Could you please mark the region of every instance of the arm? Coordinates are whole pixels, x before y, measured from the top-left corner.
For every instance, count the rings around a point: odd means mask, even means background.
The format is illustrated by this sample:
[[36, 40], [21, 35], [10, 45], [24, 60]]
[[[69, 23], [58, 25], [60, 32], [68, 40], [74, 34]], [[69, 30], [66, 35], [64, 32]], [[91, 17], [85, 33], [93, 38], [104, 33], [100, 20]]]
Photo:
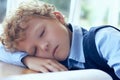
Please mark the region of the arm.
[[20, 66], [24, 66], [22, 62], [21, 63], [21, 59], [27, 55], [26, 53], [20, 52], [16, 52], [14, 53], [6, 51], [3, 45], [0, 43], [0, 61], [1, 61], [12, 64]]
[[107, 64], [112, 68], [113, 68], [115, 73], [118, 78], [120, 78], [120, 32], [112, 28], [107, 28], [103, 29], [97, 32], [95, 39], [98, 52], [99, 52], [101, 57], [103, 57], [106, 61], [107, 59]]
[[[17, 52], [13, 53], [5, 51], [5, 49], [3, 45], [1, 43], [0, 45], [0, 60], [4, 62], [20, 66], [25, 66], [25, 65], [30, 69], [37, 71], [44, 72], [50, 72], [48, 71], [52, 72], [59, 71], [64, 71], [68, 69], [66, 68], [64, 67], [66, 66], [64, 66], [55, 60], [49, 59], [38, 58], [38, 57], [27, 56], [27, 54], [23, 52]], [[21, 61], [22, 59], [22, 63]]]
[[61, 71], [65, 71], [68, 69], [63, 65], [61, 64], [57, 61], [52, 59], [48, 59], [42, 58], [31, 56], [26, 56], [26, 57], [22, 59], [23, 63], [30, 69], [41, 72], [45, 73], [43, 72], [54, 72]]

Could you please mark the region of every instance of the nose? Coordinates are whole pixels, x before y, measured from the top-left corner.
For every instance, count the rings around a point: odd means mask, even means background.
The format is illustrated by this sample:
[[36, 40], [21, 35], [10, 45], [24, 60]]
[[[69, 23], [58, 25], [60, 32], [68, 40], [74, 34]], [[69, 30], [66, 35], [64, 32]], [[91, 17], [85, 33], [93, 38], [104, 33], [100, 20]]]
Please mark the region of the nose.
[[44, 42], [40, 42], [38, 45], [38, 49], [39, 48], [44, 51], [47, 52], [48, 52], [49, 48], [49, 43], [46, 41], [42, 41]]

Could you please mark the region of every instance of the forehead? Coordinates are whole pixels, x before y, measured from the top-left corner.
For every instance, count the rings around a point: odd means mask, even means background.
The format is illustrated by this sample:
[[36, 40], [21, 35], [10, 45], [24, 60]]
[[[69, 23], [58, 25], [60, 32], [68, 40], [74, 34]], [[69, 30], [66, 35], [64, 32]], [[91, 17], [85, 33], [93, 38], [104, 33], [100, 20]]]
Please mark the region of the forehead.
[[[40, 18], [33, 16], [26, 16], [28, 17], [23, 17], [21, 20], [21, 21], [18, 26], [19, 26], [21, 30], [25, 33], [27, 32], [25, 31], [27, 31], [35, 26], [38, 21], [39, 19], [40, 21]], [[40, 22], [39, 21], [39, 23], [40, 23]]]
[[54, 22], [52, 21], [57, 19], [49, 17], [41, 16], [29, 16], [31, 17], [26, 17], [25, 20], [24, 19], [20, 25], [20, 27], [26, 29], [27, 30], [33, 28], [38, 27], [39, 24], [39, 26], [42, 25], [40, 26], [46, 25], [52, 22]]

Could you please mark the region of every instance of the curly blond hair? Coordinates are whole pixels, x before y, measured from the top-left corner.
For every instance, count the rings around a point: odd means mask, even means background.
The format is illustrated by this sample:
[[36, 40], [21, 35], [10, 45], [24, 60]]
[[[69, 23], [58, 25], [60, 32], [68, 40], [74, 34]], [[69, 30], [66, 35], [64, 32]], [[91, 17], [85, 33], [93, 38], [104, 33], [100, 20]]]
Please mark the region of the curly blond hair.
[[7, 50], [12, 51], [17, 51], [16, 45], [17, 47], [17, 41], [19, 41], [25, 38], [25, 32], [26, 28], [21, 26], [21, 23], [25, 23], [30, 19], [27, 17], [32, 16], [44, 16], [52, 18], [56, 17], [53, 14], [54, 11], [56, 11], [56, 9], [53, 5], [39, 1], [30, 1], [32, 2], [28, 2], [20, 4], [18, 8], [15, 11], [12, 15], [6, 17], [4, 21], [3, 20], [4, 31], [1, 37], [2, 42], [4, 46], [5, 46]]

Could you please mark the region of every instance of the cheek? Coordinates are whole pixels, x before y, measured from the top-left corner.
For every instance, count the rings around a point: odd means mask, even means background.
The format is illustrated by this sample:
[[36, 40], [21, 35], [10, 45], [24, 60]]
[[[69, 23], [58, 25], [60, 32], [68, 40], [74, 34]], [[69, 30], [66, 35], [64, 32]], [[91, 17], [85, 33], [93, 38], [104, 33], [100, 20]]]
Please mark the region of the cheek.
[[17, 46], [20, 51], [23, 51], [28, 52], [32, 50], [30, 50], [32, 46], [34, 43], [35, 42], [31, 39], [26, 39], [22, 41], [19, 41]]
[[24, 41], [20, 41], [17, 45], [17, 49], [21, 51], [26, 51], [27, 47], [28, 44]]
[[47, 40], [51, 40], [49, 41], [55, 43], [59, 41], [61, 37], [60, 34], [54, 33], [50, 33], [47, 38], [49, 39]]
[[44, 39], [52, 41], [55, 41], [56, 40], [56, 36], [58, 36], [57, 31], [51, 28], [51, 29], [46, 30], [46, 35], [45, 33]]
[[45, 37], [46, 39], [51, 41], [55, 43], [56, 42], [61, 42], [61, 40], [65, 40], [66, 38], [66, 36], [68, 36], [66, 29], [61, 27], [62, 26], [58, 26], [56, 27], [52, 28], [54, 27], [49, 27], [46, 31]]

